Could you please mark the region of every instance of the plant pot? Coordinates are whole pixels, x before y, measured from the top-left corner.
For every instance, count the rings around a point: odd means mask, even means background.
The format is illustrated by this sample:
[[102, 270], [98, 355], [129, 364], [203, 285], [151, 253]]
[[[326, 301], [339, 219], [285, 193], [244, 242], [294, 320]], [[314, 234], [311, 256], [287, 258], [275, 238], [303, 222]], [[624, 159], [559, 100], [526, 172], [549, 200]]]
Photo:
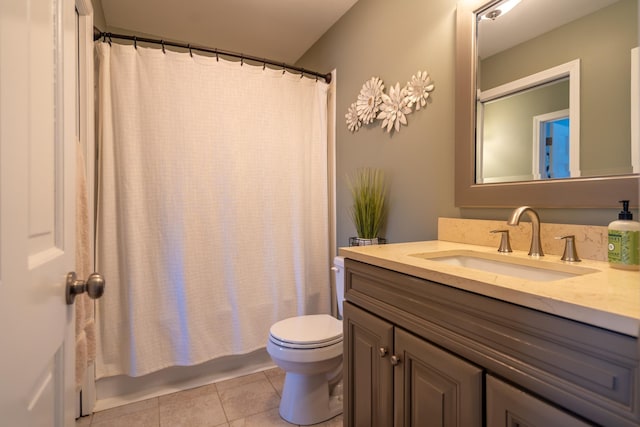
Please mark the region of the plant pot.
[[386, 240], [383, 238], [378, 238], [380, 237], [365, 239], [367, 238], [354, 237], [350, 237], [349, 240], [349, 246], [367, 246], [372, 245], [385, 244]]

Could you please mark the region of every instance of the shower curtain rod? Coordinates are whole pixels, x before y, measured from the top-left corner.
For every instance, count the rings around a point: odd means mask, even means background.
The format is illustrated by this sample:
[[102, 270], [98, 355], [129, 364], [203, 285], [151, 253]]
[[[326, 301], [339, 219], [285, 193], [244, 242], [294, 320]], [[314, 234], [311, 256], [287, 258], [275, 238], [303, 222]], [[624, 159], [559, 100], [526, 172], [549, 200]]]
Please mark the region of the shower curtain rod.
[[120, 39], [133, 41], [137, 49], [137, 42], [142, 42], [162, 45], [163, 52], [166, 46], [176, 47], [186, 49], [192, 54], [192, 51], [200, 51], [215, 54], [216, 56], [221, 55], [241, 59], [241, 64], [246, 60], [261, 63], [265, 66], [268, 64], [283, 69], [299, 72], [301, 77], [308, 75], [324, 79], [327, 83], [331, 83], [331, 73], [322, 73], [287, 64], [285, 63], [235, 52], [195, 45], [172, 42], [156, 39], [119, 34], [108, 32], [103, 32], [94, 26], [94, 42], [103, 37], [105, 42], [111, 42], [111, 39]]

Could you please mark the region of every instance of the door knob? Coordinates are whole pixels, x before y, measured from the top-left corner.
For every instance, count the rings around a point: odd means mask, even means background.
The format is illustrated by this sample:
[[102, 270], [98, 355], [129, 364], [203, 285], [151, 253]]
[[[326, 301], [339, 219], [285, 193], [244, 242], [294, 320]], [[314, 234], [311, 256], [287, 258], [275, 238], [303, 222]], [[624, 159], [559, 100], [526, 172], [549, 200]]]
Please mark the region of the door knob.
[[78, 280], [75, 272], [71, 272], [67, 274], [66, 285], [66, 303], [69, 305], [74, 303], [75, 296], [81, 294], [86, 291], [89, 297], [93, 299], [100, 298], [104, 292], [105, 284], [105, 280], [99, 273], [91, 273], [86, 281]]
[[390, 359], [391, 365], [395, 366], [399, 364], [401, 361], [400, 357], [396, 355], [392, 355]]

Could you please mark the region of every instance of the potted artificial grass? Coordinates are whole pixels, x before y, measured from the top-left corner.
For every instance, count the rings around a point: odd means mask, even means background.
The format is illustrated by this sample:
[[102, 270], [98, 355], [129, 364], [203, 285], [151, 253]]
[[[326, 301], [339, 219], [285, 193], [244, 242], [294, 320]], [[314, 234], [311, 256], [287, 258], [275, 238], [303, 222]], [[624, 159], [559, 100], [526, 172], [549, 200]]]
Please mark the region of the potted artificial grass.
[[348, 183], [352, 196], [353, 204], [350, 210], [351, 217], [355, 225], [358, 237], [350, 239], [350, 245], [367, 245], [378, 244], [382, 240], [379, 236], [381, 230], [384, 225], [387, 210], [386, 197], [387, 188], [385, 175], [382, 170], [374, 168], [362, 168], [357, 170], [353, 176], [348, 177]]

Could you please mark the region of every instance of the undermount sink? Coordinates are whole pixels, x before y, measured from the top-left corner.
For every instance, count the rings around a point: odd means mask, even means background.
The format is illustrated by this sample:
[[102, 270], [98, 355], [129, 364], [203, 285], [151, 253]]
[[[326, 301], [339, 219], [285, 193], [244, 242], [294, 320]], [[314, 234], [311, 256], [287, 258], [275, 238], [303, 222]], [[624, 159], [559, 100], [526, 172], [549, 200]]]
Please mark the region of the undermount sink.
[[563, 263], [545, 263], [539, 260], [518, 258], [512, 257], [508, 254], [496, 254], [480, 252], [469, 250], [453, 250], [440, 252], [412, 254], [411, 256], [461, 267], [502, 275], [520, 278], [535, 281], [554, 281], [596, 272], [599, 270]]

